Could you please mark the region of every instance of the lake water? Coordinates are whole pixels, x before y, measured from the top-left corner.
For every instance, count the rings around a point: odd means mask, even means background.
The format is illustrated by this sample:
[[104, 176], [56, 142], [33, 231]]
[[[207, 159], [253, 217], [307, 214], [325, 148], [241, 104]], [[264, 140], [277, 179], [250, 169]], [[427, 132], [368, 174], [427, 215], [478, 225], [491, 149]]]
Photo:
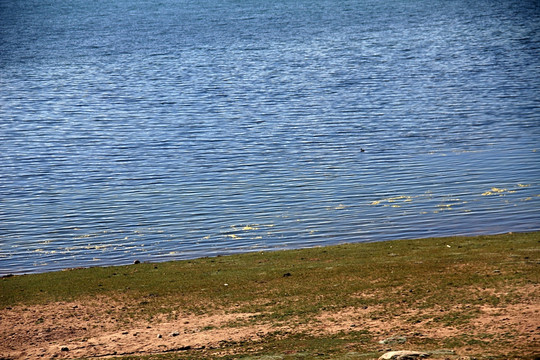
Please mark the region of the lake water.
[[260, 250], [297, 248], [341, 243], [462, 234], [483, 234], [540, 230], [540, 5], [539, 1], [247, 0], [95, 0], [0, 0], [0, 274], [42, 272], [67, 268], [181, 259]]

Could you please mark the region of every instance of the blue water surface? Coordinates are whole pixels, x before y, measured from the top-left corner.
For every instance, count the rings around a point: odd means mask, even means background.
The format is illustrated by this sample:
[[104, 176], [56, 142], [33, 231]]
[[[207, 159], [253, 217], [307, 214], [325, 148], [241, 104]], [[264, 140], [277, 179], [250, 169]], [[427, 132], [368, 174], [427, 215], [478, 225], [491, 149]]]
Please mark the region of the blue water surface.
[[0, 274], [42, 272], [74, 267], [97, 266], [200, 257], [241, 252], [418, 237], [540, 230], [540, 6], [537, 1], [393, 0], [194, 0], [112, 0], [0, 0]]

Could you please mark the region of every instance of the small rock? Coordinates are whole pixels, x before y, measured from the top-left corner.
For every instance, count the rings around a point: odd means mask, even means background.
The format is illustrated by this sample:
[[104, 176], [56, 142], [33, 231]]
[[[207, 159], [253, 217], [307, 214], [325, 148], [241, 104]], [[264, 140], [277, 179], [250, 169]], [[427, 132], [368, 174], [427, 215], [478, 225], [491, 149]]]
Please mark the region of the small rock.
[[289, 272], [288, 272], [284, 274], [283, 273], [283, 277], [289, 277], [293, 275]]
[[64, 347], [61, 348], [61, 351], [65, 352], [69, 351], [69, 348], [64, 346]]
[[427, 358], [431, 354], [427, 353], [414, 351], [393, 351], [383, 354], [380, 358], [379, 356], [379, 360], [414, 360], [422, 358]]
[[379, 341], [379, 344], [404, 344], [407, 340], [407, 338], [403, 336], [395, 336]]
[[133, 264], [140, 264], [140, 260], [135, 260]]
[[448, 349], [437, 349], [439, 350], [434, 350], [430, 351], [431, 355], [456, 355], [456, 353], [454, 350]]
[[181, 334], [179, 332], [175, 331], [176, 332], [172, 332], [169, 336], [174, 337], [178, 336]]
[[157, 338], [161, 339], [162, 338], [162, 334], [158, 334], [157, 337]]

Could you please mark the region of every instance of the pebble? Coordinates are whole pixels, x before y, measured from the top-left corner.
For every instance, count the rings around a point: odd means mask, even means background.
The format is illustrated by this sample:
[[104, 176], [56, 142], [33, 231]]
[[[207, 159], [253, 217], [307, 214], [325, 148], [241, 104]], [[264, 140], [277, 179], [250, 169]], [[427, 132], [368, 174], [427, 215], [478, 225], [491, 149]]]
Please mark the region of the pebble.
[[379, 341], [379, 344], [404, 344], [407, 340], [407, 338], [403, 336], [395, 336]]
[[157, 338], [161, 339], [159, 338], [162, 338], [162, 334], [158, 334], [157, 337]]
[[414, 360], [422, 358], [425, 358], [429, 357], [429, 353], [420, 352], [416, 351], [391, 351], [384, 354], [380, 357], [379, 356], [379, 360]]
[[180, 333], [176, 331], [174, 332], [173, 332], [169, 335], [172, 337], [179, 336], [180, 334]]
[[456, 355], [456, 353], [454, 350], [448, 349], [441, 349], [437, 350], [434, 350], [430, 351], [431, 355]]
[[64, 352], [69, 351], [69, 348], [64, 346], [65, 347], [60, 348], [62, 349], [60, 350]]

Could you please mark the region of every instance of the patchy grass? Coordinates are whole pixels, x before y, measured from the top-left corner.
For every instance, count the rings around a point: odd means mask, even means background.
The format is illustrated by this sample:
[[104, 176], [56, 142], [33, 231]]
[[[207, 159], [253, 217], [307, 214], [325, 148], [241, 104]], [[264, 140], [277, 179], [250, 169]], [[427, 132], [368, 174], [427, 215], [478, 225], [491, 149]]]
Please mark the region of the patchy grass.
[[[490, 319], [510, 317], [506, 308], [538, 305], [538, 291], [540, 255], [540, 232], [471, 237], [454, 237], [344, 245], [288, 251], [262, 252], [185, 261], [85, 269], [10, 277], [0, 281], [0, 311], [19, 311], [59, 303], [83, 303], [95, 309], [83, 315], [73, 314], [75, 321], [91, 323], [93, 319], [106, 318], [115, 322], [106, 331], [128, 328], [141, 323], [181, 322], [186, 316], [199, 317], [241, 314], [252, 314], [244, 317], [234, 317], [222, 324], [206, 324], [196, 331], [208, 333], [237, 329], [267, 327], [263, 334], [247, 340], [220, 340], [198, 347], [152, 355], [125, 356], [121, 359], [243, 358], [247, 359], [294, 358], [377, 358], [385, 347], [377, 342], [382, 337], [396, 333], [408, 333], [407, 345], [422, 349], [455, 348], [463, 353], [477, 355], [487, 354], [495, 358], [534, 358], [539, 339], [520, 332], [497, 331], [478, 321], [490, 309]], [[47, 322], [47, 317], [41, 316], [32, 321], [37, 328]], [[10, 326], [0, 319], [2, 330]], [[522, 344], [520, 349], [512, 348], [515, 342]]]

